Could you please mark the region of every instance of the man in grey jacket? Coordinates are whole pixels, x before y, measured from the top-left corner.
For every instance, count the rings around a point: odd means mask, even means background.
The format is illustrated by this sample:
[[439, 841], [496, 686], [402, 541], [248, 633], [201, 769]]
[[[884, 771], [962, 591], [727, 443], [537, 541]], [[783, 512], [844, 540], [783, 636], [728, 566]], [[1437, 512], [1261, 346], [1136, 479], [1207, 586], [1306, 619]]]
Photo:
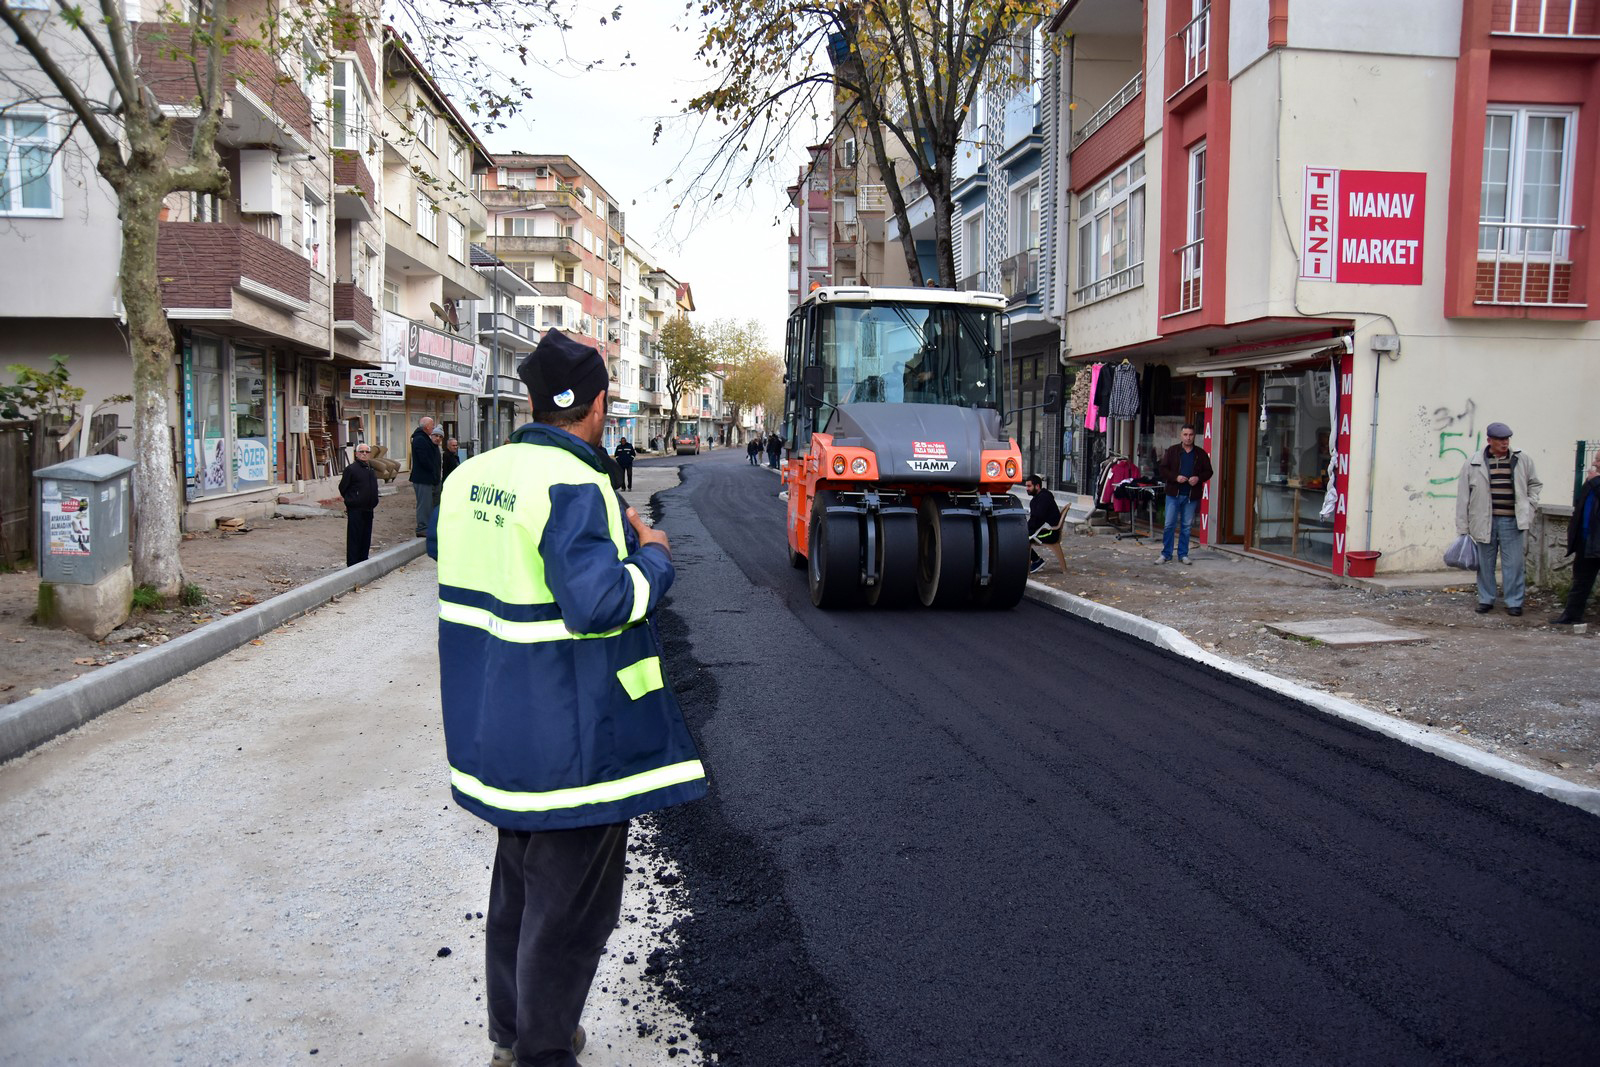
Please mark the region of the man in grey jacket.
[[1473, 456], [1463, 465], [1457, 482], [1456, 535], [1469, 534], [1478, 545], [1477, 612], [1483, 614], [1493, 610], [1497, 589], [1495, 578], [1496, 556], [1500, 556], [1503, 598], [1508, 615], [1521, 616], [1525, 594], [1525, 537], [1543, 486], [1528, 455], [1509, 446], [1512, 431], [1506, 423], [1494, 422], [1487, 426], [1488, 448]]

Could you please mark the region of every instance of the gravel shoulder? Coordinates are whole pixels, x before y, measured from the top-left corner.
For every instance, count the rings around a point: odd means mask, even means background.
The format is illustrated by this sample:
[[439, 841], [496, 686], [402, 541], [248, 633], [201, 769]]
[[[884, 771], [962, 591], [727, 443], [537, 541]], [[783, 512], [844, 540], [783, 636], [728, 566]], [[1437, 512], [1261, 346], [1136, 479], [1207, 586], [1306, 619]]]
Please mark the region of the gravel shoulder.
[[[1346, 586], [1325, 577], [1214, 549], [1196, 547], [1192, 566], [1155, 565], [1160, 541], [1117, 541], [1107, 530], [1065, 539], [1066, 572], [1060, 572], [1052, 553], [1034, 581], [1170, 626], [1209, 651], [1425, 727], [1444, 731], [1494, 754], [1586, 786], [1600, 786], [1600, 657], [1595, 656], [1595, 635], [1547, 625], [1561, 606], [1543, 591], [1531, 591], [1522, 618], [1511, 618], [1501, 608], [1487, 615], [1474, 614], [1476, 596], [1468, 574], [1458, 587], [1380, 592]], [[1422, 643], [1342, 647], [1280, 636], [1265, 627], [1270, 622], [1357, 617], [1423, 633]], [[1152, 701], [1182, 697], [1151, 693]]]

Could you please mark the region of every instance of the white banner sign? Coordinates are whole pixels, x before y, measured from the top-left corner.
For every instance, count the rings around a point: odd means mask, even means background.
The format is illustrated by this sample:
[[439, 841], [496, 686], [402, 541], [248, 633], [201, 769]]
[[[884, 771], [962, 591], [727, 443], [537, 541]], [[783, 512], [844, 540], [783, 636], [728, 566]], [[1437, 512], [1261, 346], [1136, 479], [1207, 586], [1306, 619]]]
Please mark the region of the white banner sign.
[[475, 395], [483, 393], [488, 367], [489, 351], [486, 347], [389, 312], [384, 312], [384, 370], [395, 369], [403, 378], [404, 385]]

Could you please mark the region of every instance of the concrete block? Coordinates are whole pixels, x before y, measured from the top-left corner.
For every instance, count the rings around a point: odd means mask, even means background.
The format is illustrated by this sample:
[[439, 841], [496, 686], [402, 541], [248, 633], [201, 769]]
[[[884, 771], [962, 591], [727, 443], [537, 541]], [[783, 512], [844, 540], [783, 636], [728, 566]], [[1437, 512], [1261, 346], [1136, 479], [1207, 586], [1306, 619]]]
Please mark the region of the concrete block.
[[88, 585], [40, 582], [37, 620], [42, 625], [70, 629], [99, 641], [127, 620], [130, 614], [134, 587], [131, 564], [124, 564], [96, 583]]

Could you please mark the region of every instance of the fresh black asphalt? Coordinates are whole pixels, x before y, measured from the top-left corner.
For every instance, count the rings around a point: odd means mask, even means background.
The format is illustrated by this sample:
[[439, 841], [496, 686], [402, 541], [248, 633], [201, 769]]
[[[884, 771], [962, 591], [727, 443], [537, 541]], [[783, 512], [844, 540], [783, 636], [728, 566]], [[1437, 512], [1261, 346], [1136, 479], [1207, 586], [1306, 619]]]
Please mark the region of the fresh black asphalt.
[[1012, 612], [818, 612], [786, 558], [777, 479], [732, 451], [683, 460], [684, 485], [655, 499], [680, 571], [663, 620], [671, 674], [713, 778], [709, 799], [661, 815], [662, 849], [680, 862], [691, 914], [665, 967], [668, 990], [693, 1019], [703, 1049], [725, 1064], [1600, 1063], [1600, 820], [1028, 601]]

